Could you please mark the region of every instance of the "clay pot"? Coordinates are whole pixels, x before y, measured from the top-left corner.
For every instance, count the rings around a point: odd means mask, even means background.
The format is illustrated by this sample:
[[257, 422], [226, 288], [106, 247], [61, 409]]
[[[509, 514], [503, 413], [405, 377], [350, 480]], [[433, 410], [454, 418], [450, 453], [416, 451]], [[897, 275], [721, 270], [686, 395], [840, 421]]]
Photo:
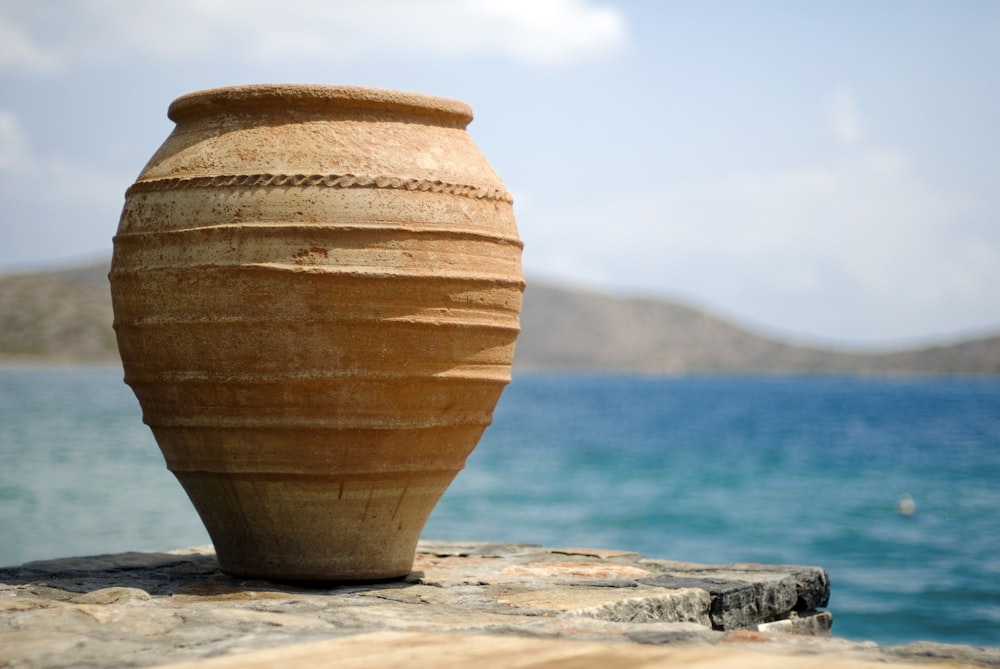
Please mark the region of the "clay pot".
[[464, 103], [420, 95], [351, 87], [260, 85], [197, 92], [175, 100], [167, 113], [177, 126], [126, 193], [110, 275], [117, 338], [125, 372], [168, 465], [180, 481], [207, 527], [223, 570], [236, 576], [312, 580], [362, 580], [400, 577], [410, 572], [417, 540], [429, 514], [480, 439], [510, 374], [523, 288], [521, 253], [509, 193], [464, 130], [473, 116]]

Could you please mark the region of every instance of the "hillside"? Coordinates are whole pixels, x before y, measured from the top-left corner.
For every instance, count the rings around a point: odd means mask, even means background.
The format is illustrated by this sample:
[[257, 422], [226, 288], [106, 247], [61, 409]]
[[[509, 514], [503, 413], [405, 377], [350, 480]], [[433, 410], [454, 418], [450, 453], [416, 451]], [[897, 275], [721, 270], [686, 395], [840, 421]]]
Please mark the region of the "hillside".
[[11, 360], [82, 361], [87, 362], [117, 359], [117, 346], [112, 326], [113, 317], [107, 278], [108, 264], [96, 264], [63, 271], [27, 274], [0, 275], [0, 361]]
[[516, 361], [521, 367], [645, 372], [658, 373], [719, 372], [914, 374], [1000, 374], [1000, 335], [948, 345], [885, 353], [862, 354], [791, 344], [760, 335], [697, 309], [661, 299], [631, 299], [532, 283], [526, 293], [522, 317], [522, 337], [518, 340]]
[[[628, 371], [655, 373], [715, 372], [918, 374], [1000, 374], [1000, 335], [942, 346], [880, 354], [860, 354], [796, 345], [760, 335], [695, 308], [663, 300], [624, 298], [561, 288], [532, 282], [526, 291], [515, 365], [521, 369]], [[60, 271], [0, 276], [0, 361], [117, 361], [106, 263]]]

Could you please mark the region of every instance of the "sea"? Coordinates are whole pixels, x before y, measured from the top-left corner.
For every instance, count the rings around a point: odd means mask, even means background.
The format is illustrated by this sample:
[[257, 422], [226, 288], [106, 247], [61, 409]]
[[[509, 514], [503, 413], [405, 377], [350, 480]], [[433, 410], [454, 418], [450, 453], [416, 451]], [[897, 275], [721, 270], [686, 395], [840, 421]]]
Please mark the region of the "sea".
[[[555, 547], [598, 547], [635, 551], [648, 557], [714, 564], [749, 562], [822, 566], [830, 575], [835, 636], [892, 645], [923, 640], [1000, 647], [1000, 377], [680, 376], [515, 372], [479, 445], [426, 524], [423, 538], [532, 543]], [[210, 543], [185, 494], [166, 468], [119, 366], [20, 367], [0, 368], [0, 565], [13, 565], [33, 560], [134, 550], [164, 550]]]

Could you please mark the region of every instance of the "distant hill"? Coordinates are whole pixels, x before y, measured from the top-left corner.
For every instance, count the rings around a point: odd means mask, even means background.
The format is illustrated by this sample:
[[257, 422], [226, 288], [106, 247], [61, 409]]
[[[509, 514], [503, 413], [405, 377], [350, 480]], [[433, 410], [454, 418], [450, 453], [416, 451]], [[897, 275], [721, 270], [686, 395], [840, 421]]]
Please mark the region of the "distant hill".
[[[664, 300], [624, 298], [530, 282], [525, 294], [515, 365], [519, 369], [626, 371], [652, 373], [725, 372], [911, 374], [1000, 374], [1000, 335], [938, 346], [887, 353], [861, 354], [793, 344], [755, 333], [695, 308]], [[107, 276], [108, 262], [65, 270], [0, 276], [0, 361], [96, 362], [118, 360]]]
[[67, 362], [92, 362], [118, 359], [117, 346], [112, 326], [113, 318], [107, 274], [110, 264], [101, 263], [62, 271], [9, 275], [0, 275], [0, 360], [37, 360]]
[[788, 343], [755, 333], [695, 308], [664, 300], [619, 297], [534, 283], [526, 291], [521, 321], [522, 334], [517, 343], [516, 365], [527, 368], [624, 371], [655, 373], [722, 372], [908, 374], [1000, 374], [1000, 335], [947, 345], [883, 353], [855, 353]]

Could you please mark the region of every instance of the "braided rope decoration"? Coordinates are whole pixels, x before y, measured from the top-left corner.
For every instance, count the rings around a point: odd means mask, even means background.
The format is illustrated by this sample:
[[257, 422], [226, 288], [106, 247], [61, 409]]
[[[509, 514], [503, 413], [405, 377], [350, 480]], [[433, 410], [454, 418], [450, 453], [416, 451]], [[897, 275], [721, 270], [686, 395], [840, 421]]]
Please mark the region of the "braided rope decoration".
[[367, 176], [327, 174], [263, 174], [225, 175], [179, 178], [167, 178], [138, 181], [127, 190], [126, 196], [136, 193], [201, 188], [236, 187], [323, 187], [344, 189], [351, 188], [374, 188], [428, 192], [513, 203], [510, 193], [500, 189], [482, 188], [433, 180], [379, 176]]

